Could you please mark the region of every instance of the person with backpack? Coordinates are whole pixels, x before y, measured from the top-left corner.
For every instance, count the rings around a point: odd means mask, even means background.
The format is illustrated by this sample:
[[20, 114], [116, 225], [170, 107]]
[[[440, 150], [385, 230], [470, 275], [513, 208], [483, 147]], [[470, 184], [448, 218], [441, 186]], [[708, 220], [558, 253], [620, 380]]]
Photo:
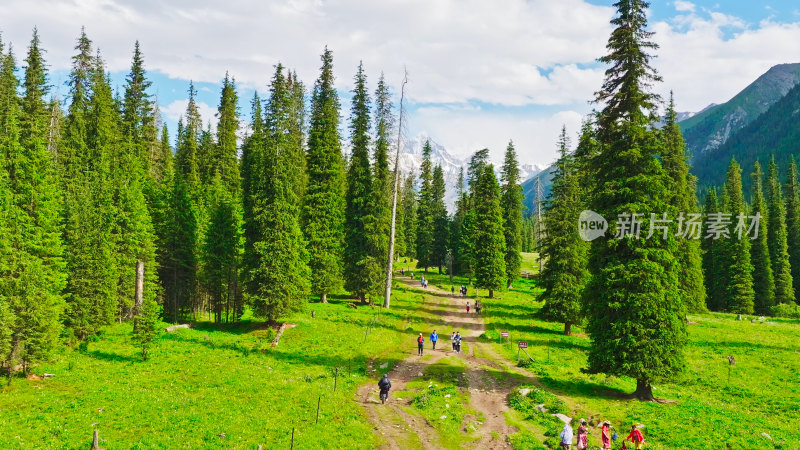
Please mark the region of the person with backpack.
[[421, 356], [423, 355], [424, 343], [424, 338], [422, 334], [423, 333], [420, 333], [417, 339], [418, 347], [418, 355]]
[[[640, 425], [632, 425], [630, 433], [625, 440], [629, 440], [634, 444], [634, 449], [639, 450], [644, 449], [644, 438], [642, 433], [638, 427], [644, 425], [638, 424]], [[624, 446], [624, 440], [623, 443]]]
[[476, 301], [475, 304], [475, 310], [476, 314], [480, 314], [481, 313], [482, 305], [479, 301]]
[[386, 399], [388, 399], [388, 394], [391, 387], [391, 382], [388, 377], [388, 374], [384, 374], [382, 378], [378, 381], [378, 386], [380, 390], [380, 398], [382, 403], [385, 403]]
[[435, 330], [431, 333], [430, 338], [430, 340], [432, 344], [432, 349], [435, 350], [436, 348], [436, 344], [438, 340], [438, 335], [436, 332], [436, 330]]
[[570, 423], [565, 423], [561, 433], [560, 434], [561, 441], [560, 446], [565, 450], [570, 450], [571, 448], [573, 437], [573, 430]]
[[454, 337], [455, 349], [458, 354], [459, 353], [461, 352], [461, 337], [460, 332], [456, 332], [455, 339]]
[[468, 300], [466, 303], [466, 312], [469, 313], [470, 311], [470, 304]]
[[451, 336], [451, 342], [452, 350], [455, 351], [456, 351], [456, 341], [455, 337], [456, 333], [452, 331]]

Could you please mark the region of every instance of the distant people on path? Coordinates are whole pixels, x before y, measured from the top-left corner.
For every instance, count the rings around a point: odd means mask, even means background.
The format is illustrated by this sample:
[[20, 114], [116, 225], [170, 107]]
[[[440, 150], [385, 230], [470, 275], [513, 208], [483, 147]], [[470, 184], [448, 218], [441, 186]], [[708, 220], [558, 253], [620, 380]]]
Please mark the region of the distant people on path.
[[455, 345], [455, 349], [457, 353], [460, 353], [461, 351], [461, 337], [460, 332], [456, 332], [455, 338], [454, 339]]
[[561, 447], [566, 450], [570, 450], [571, 448], [573, 437], [573, 429], [569, 423], [565, 423], [563, 428], [560, 434], [561, 442]]
[[577, 450], [586, 450], [588, 447], [588, 430], [587, 423], [585, 419], [580, 419], [580, 424], [577, 431]]
[[456, 349], [456, 342], [455, 337], [456, 333], [452, 331], [451, 336], [451, 342], [452, 350], [455, 351]]
[[424, 338], [422, 333], [420, 333], [417, 339], [418, 345], [418, 355], [421, 356], [423, 355], [424, 343]]
[[470, 311], [470, 304], [468, 300], [466, 303], [466, 312], [469, 313]]
[[400, 270], [400, 274], [403, 275], [404, 275], [404, 268], [401, 268]]
[[644, 438], [642, 433], [639, 427], [644, 426], [641, 424], [636, 425], [632, 425], [630, 433], [625, 440], [630, 440], [634, 445], [633, 449], [640, 450], [644, 448]]
[[601, 441], [603, 449], [611, 449], [611, 430], [612, 428], [610, 422], [604, 421], [601, 425]]
[[432, 344], [432, 349], [435, 350], [436, 348], [436, 344], [438, 340], [438, 335], [436, 332], [436, 330], [435, 330], [431, 333], [430, 338], [430, 340]]
[[454, 295], [454, 286], [451, 286], [451, 296]]
[[482, 305], [479, 301], [476, 301], [475, 304], [475, 308], [476, 314], [480, 314], [481, 313]]
[[388, 398], [388, 394], [391, 387], [391, 382], [388, 377], [388, 374], [384, 374], [382, 378], [379, 381], [378, 386], [380, 390], [380, 395], [382, 402]]

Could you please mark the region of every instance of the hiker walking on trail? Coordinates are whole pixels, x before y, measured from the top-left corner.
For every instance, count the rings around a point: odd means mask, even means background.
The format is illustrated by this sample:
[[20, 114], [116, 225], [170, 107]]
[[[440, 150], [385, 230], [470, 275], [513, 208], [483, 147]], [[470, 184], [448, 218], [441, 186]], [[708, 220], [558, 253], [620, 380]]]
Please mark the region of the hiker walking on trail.
[[418, 355], [421, 356], [423, 355], [424, 343], [424, 338], [422, 334], [423, 333], [420, 333], [417, 339], [418, 345]]
[[456, 334], [457, 333], [453, 332], [451, 334], [451, 342], [452, 350], [455, 351], [456, 349], [456, 340], [455, 338]]
[[458, 354], [459, 353], [461, 352], [461, 337], [460, 332], [456, 332], [455, 339], [454, 337], [455, 349]]
[[571, 448], [573, 437], [573, 429], [569, 423], [565, 423], [560, 435], [561, 441], [561, 447], [566, 450], [570, 450]]
[[432, 344], [432, 349], [435, 350], [436, 348], [436, 344], [438, 340], [438, 335], [436, 332], [436, 330], [435, 330], [431, 333], [430, 338], [430, 340]]
[[609, 421], [605, 421], [600, 425], [602, 425], [601, 430], [601, 440], [603, 449], [611, 449], [611, 425]]
[[454, 295], [454, 286], [451, 286], [451, 296]]
[[470, 304], [468, 300], [466, 303], [466, 312], [469, 313], [470, 311]]
[[633, 443], [635, 450], [640, 450], [644, 448], [644, 438], [642, 433], [638, 427], [643, 427], [642, 423], [637, 425], [632, 425], [630, 433], [625, 440], [629, 440]]
[[385, 402], [388, 397], [388, 394], [391, 387], [391, 382], [388, 377], [388, 374], [384, 374], [380, 380], [378, 384], [380, 391], [380, 398], [382, 403], [386, 403]]
[[475, 304], [475, 310], [476, 314], [480, 314], [481, 313], [482, 305], [479, 301], [476, 301]]
[[588, 447], [588, 429], [587, 424], [585, 419], [580, 419], [580, 425], [577, 431], [577, 450], [586, 450]]

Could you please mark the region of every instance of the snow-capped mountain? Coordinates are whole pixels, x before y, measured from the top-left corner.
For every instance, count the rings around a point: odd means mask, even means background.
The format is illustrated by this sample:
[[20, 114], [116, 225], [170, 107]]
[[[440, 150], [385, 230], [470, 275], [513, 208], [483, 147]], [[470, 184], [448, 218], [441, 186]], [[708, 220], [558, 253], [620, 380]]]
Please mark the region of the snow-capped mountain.
[[[421, 133], [406, 143], [404, 152], [400, 154], [399, 166], [406, 177], [411, 171], [418, 178], [422, 161], [422, 153], [425, 142], [429, 140], [431, 144], [431, 160], [434, 167], [438, 164], [442, 166], [446, 189], [445, 202], [450, 212], [454, 211], [457, 198], [457, 186], [459, 171], [463, 167], [466, 175], [467, 160], [463, 160], [449, 153], [445, 147], [426, 134]], [[536, 175], [546, 168], [538, 165], [524, 164], [520, 166], [520, 184]], [[499, 178], [502, 161], [495, 163]]]

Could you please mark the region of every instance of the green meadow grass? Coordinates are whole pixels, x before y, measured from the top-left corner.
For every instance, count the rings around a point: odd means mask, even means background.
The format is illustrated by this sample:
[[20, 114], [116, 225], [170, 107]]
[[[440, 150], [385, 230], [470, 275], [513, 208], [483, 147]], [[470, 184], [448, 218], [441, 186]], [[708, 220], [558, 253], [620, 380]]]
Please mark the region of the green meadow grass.
[[[573, 336], [563, 336], [563, 324], [542, 321], [536, 316], [543, 303], [535, 301], [538, 292], [534, 280], [515, 281], [513, 290], [495, 292], [496, 299], [485, 298], [487, 291], [479, 290], [487, 330], [481, 342], [491, 342], [499, 354], [513, 361], [517, 360], [517, 340], [528, 341], [528, 351], [535, 360], [528, 368], [547, 391], [557, 395], [567, 406], [567, 416], [598, 420], [609, 419], [621, 433], [634, 423], [644, 423], [648, 448], [682, 449], [717, 448], [752, 449], [800, 449], [800, 338], [800, 320], [768, 318], [751, 323], [750, 316], [739, 322], [735, 315], [714, 313], [689, 316], [689, 341], [686, 350], [687, 367], [684, 374], [673, 382], [654, 385], [654, 392], [657, 397], [678, 402], [674, 404], [649, 403], [619, 398], [635, 390], [635, 380], [598, 374], [591, 375], [581, 372], [586, 366], [590, 340], [579, 327], [573, 326]], [[426, 276], [432, 284], [446, 289], [468, 283], [465, 278], [455, 277], [451, 283], [447, 275], [439, 275], [433, 269]], [[537, 444], [530, 447], [531, 433], [526, 430], [512, 440], [521, 448], [539, 448]], [[595, 429], [590, 435], [590, 444], [599, 445], [599, 432]], [[510, 332], [512, 343], [501, 342], [501, 331]], [[736, 359], [728, 382], [729, 356]], [[522, 258], [534, 265], [533, 253]], [[470, 285], [470, 298], [477, 293]], [[541, 427], [531, 422], [534, 429]]]
[[[328, 304], [310, 303], [305, 311], [286, 319], [299, 326], [286, 331], [276, 349], [269, 344], [274, 333], [255, 320], [227, 327], [201, 323], [197, 327], [162, 335], [149, 360], [144, 363], [130, 341], [130, 324], [117, 325], [108, 329], [83, 352], [66, 348], [50, 363], [35, 368], [34, 373], [54, 373], [56, 377], [38, 381], [16, 378], [0, 392], [0, 448], [88, 448], [94, 427], [99, 429], [102, 446], [110, 448], [255, 448], [259, 443], [266, 448], [288, 448], [295, 428], [295, 448], [330, 448], [332, 443], [346, 443], [347, 448], [373, 448], [380, 444], [353, 395], [360, 384], [376, 383], [381, 364], [392, 365], [415, 350], [414, 335], [419, 332], [429, 333], [434, 313], [420, 310], [425, 297], [397, 287], [390, 311], [375, 307], [348, 307], [353, 302], [340, 297]], [[321, 396], [319, 422], [315, 424], [317, 403]]]

